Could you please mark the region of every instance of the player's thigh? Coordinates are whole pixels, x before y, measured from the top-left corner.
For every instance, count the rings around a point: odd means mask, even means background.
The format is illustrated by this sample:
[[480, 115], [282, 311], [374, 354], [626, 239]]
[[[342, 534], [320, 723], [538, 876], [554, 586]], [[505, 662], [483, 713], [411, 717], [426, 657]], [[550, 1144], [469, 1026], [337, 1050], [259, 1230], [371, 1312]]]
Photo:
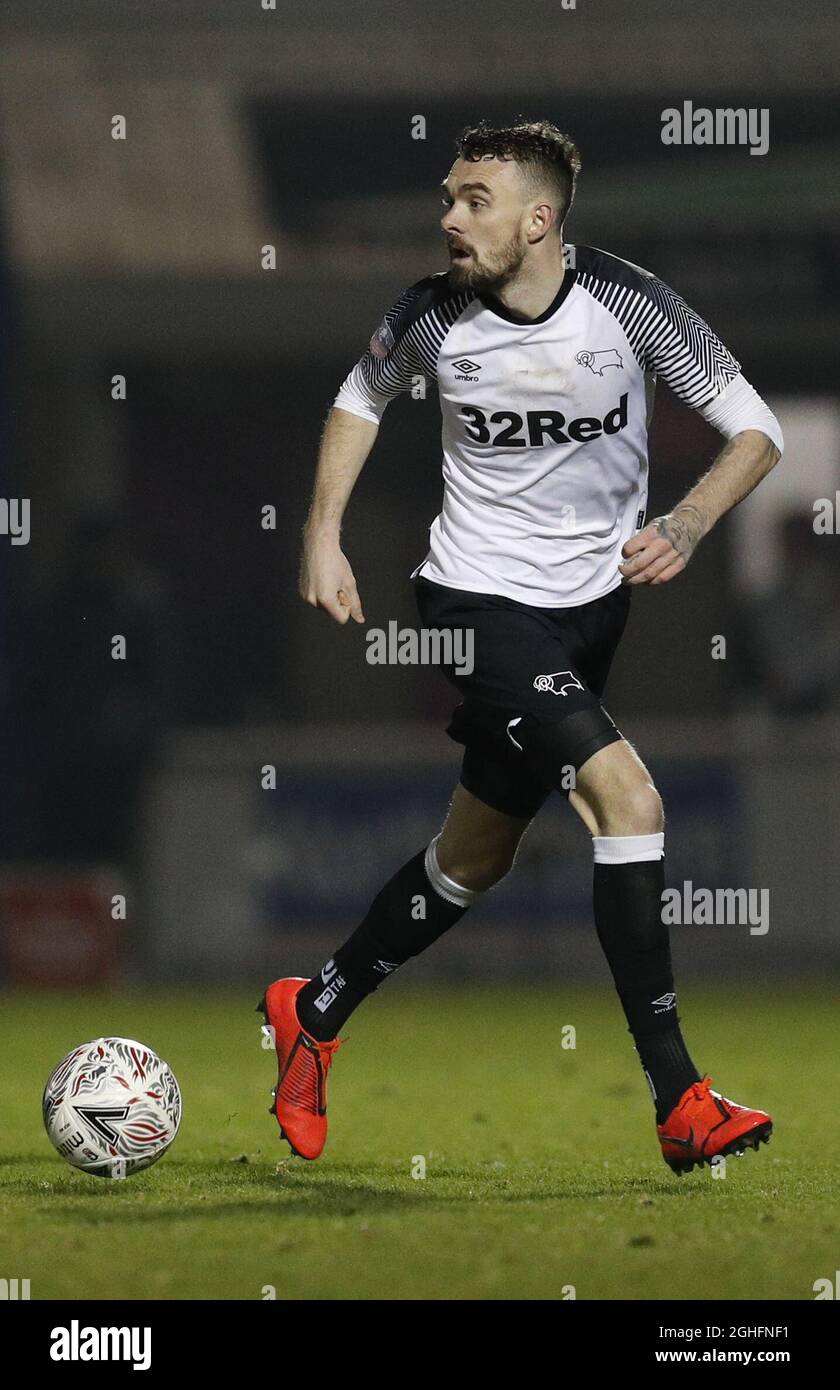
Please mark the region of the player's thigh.
[[443, 872], [458, 882], [477, 875], [494, 881], [508, 871], [514, 860], [518, 846], [532, 817], [511, 815], [489, 805], [459, 783], [455, 789], [448, 814], [436, 846], [438, 861]]
[[452, 615], [459, 601], [474, 634], [474, 662], [471, 671], [449, 676], [463, 697], [446, 732], [467, 749], [460, 782], [490, 805], [507, 812], [533, 815], [552, 790], [567, 791], [570, 772], [578, 769], [599, 748], [621, 736], [600, 701], [600, 690], [589, 683], [587, 670], [603, 646], [613, 650], [624, 611], [617, 615], [604, 599], [594, 606], [588, 631], [581, 632], [582, 617], [519, 607], [469, 608], [477, 596], [465, 595], [450, 601], [437, 615], [438, 623]]
[[569, 801], [593, 835], [654, 833], [662, 828], [662, 804], [652, 777], [639, 755], [626, 739], [620, 738], [595, 752], [577, 771], [574, 790], [569, 793]]

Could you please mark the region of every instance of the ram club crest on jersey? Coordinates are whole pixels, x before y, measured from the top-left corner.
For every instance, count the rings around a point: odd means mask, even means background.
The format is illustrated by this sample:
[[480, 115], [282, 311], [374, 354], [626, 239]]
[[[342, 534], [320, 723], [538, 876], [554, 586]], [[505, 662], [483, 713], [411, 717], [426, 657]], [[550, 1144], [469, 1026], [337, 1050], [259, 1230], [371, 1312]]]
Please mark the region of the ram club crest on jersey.
[[594, 351], [590, 350], [578, 351], [574, 360], [580, 365], [588, 368], [594, 375], [603, 376], [605, 368], [614, 367], [620, 370], [623, 369], [623, 360], [617, 349], [612, 348]]

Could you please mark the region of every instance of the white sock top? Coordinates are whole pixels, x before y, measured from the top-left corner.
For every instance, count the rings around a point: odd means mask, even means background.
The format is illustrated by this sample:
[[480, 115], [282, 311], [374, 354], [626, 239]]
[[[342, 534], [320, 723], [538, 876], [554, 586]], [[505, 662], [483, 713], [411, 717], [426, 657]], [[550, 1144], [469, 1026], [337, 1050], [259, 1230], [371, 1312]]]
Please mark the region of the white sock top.
[[610, 864], [656, 861], [664, 856], [664, 831], [652, 834], [632, 836], [593, 836], [594, 857], [595, 863]]
[[425, 860], [425, 871], [431, 885], [438, 894], [449, 902], [461, 907], [469, 907], [481, 896], [481, 891], [468, 889], [458, 884], [442, 871], [438, 862], [436, 847], [440, 834], [431, 841], [426, 851]]

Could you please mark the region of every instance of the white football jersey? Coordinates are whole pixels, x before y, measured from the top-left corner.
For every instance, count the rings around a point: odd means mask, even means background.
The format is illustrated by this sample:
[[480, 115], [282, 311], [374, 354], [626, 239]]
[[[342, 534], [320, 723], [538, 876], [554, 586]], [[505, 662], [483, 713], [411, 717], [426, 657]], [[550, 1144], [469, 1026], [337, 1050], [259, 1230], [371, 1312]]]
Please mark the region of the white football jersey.
[[337, 407], [378, 423], [390, 399], [430, 378], [436, 381], [441, 405], [444, 492], [442, 510], [431, 526], [429, 554], [414, 572], [447, 587], [502, 595], [538, 607], [576, 606], [600, 597], [620, 584], [621, 547], [644, 522], [647, 500], [647, 432], [655, 379], [660, 375], [686, 404], [698, 410], [713, 402], [740, 373], [739, 364], [702, 319], [669, 287], [645, 270], [592, 247], [569, 247], [565, 276], [554, 302], [534, 321], [518, 322], [494, 296], [451, 289], [446, 272], [419, 280], [391, 308], [334, 400]]

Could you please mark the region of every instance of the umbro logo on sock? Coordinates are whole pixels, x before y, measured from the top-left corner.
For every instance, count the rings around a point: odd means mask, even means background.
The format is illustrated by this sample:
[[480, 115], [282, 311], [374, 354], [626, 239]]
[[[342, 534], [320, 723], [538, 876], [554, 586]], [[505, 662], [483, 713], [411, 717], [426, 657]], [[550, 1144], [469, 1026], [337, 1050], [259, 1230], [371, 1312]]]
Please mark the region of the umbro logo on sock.
[[675, 1007], [676, 995], [674, 992], [667, 992], [662, 996], [655, 1000], [651, 1001], [656, 1013], [665, 1012]]
[[386, 975], [392, 972], [399, 967], [397, 963], [387, 961], [379, 959], [373, 967], [376, 972]]

